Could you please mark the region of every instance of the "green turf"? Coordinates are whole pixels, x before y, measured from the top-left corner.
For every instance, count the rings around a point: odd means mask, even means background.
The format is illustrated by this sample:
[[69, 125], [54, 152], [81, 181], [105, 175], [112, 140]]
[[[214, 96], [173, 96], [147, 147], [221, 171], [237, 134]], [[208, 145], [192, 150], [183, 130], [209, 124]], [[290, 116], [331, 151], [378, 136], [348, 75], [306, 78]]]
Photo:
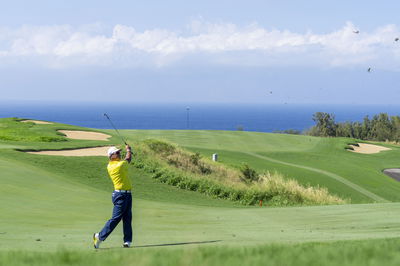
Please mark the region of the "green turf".
[[[97, 253], [92, 250], [91, 235], [102, 227], [111, 214], [111, 193], [112, 187], [105, 170], [107, 159], [103, 157], [78, 157], [72, 158], [28, 154], [16, 151], [11, 148], [41, 149], [82, 147], [115, 143], [119, 140], [114, 137], [110, 142], [69, 140], [57, 143], [49, 143], [33, 141], [0, 142], [0, 192], [2, 196], [0, 203], [0, 264], [9, 265], [110, 265], [114, 264], [135, 265], [250, 265], [365, 265], [394, 265], [399, 259], [398, 247], [400, 234], [400, 203], [385, 203], [283, 208], [257, 207], [245, 207], [226, 201], [212, 199], [194, 192], [185, 191], [157, 183], [146, 174], [132, 167], [129, 172], [134, 184], [134, 244], [136, 248], [124, 250], [120, 248], [122, 243], [122, 231], [119, 226]], [[197, 150], [208, 156], [214, 151], [220, 153], [222, 162], [234, 166], [244, 160], [259, 170], [278, 170], [305, 183], [321, 183], [339, 194], [340, 190], [355, 202], [373, 202], [370, 198], [351, 187], [330, 177], [304, 168], [291, 166], [291, 164], [319, 169], [336, 174], [388, 200], [397, 200], [394, 195], [399, 185], [373, 171], [383, 166], [394, 165], [398, 150], [368, 156], [346, 152], [342, 147], [348, 140], [242, 132], [200, 131], [121, 131], [131, 141], [140, 138], [156, 136], [174, 141], [192, 150]], [[340, 170], [356, 162], [367, 180], [362, 180], [359, 173], [354, 178], [350, 175], [351, 169]], [[46, 125], [49, 134], [61, 126], [56, 124], [51, 126]], [[330, 166], [329, 159], [339, 167]], [[83, 129], [78, 127], [63, 126], [72, 129]], [[276, 161], [267, 160], [262, 157], [270, 157]]]
[[395, 266], [400, 259], [399, 247], [400, 238], [392, 239], [379, 239], [359, 241], [341, 241], [337, 242], [290, 244], [274, 244], [254, 246], [226, 246], [222, 245], [206, 246], [184, 246], [158, 248], [154, 247], [141, 247], [134, 250], [114, 249], [104, 250], [100, 252], [78, 251], [61, 248], [55, 252], [15, 251], [8, 252], [0, 251], [0, 260], [6, 265], [86, 265], [172, 265], [176, 266], [197, 265], [227, 265], [231, 266], [240, 265], [283, 265], [292, 266], [303, 265], [312, 266], [327, 265], [378, 266], [382, 265]]
[[[237, 208], [216, 206], [192, 205], [189, 198], [196, 193], [186, 194], [188, 201], [174, 202], [174, 200], [154, 200], [134, 198], [134, 211], [135, 245], [145, 245], [220, 240], [223, 245], [246, 245], [276, 242], [297, 242], [376, 238], [400, 236], [400, 203], [288, 208], [271, 208], [265, 207]], [[110, 193], [83, 184], [52, 172], [33, 166], [25, 166], [21, 163], [2, 160], [0, 166], [4, 183], [0, 189], [2, 196], [1, 207], [4, 215], [0, 222], [0, 227], [3, 231], [0, 249], [28, 248], [34, 250], [52, 250], [62, 245], [74, 249], [89, 248], [91, 233], [100, 229], [110, 214], [111, 208]], [[107, 247], [118, 247], [121, 243], [121, 234], [120, 229], [102, 246]], [[182, 193], [177, 189], [174, 193]]]

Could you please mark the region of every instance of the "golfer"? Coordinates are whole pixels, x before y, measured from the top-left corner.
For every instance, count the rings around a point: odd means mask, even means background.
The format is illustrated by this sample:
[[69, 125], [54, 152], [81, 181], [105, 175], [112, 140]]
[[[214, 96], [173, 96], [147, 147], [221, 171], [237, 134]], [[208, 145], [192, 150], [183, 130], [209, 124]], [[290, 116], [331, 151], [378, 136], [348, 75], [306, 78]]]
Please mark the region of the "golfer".
[[122, 219], [123, 221], [123, 226], [124, 240], [123, 247], [130, 248], [132, 241], [132, 227], [131, 223], [132, 219], [132, 196], [131, 194], [132, 184], [128, 176], [128, 163], [130, 163], [132, 154], [130, 145], [126, 145], [126, 156], [124, 160], [121, 160], [121, 149], [114, 147], [109, 148], [108, 151], [109, 162], [107, 168], [110, 177], [114, 185], [114, 191], [112, 195], [113, 209], [112, 218], [106, 222], [105, 226], [100, 232], [93, 234], [94, 248], [98, 249], [102, 241], [105, 241], [106, 239]]

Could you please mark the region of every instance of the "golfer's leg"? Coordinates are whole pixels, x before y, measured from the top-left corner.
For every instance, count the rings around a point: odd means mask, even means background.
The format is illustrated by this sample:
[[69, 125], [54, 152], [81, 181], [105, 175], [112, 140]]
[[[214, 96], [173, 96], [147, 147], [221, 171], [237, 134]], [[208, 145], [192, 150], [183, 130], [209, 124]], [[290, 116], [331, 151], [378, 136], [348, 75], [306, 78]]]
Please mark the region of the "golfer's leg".
[[114, 198], [114, 196], [113, 195], [113, 200], [114, 206], [113, 210], [112, 217], [111, 219], [107, 221], [104, 227], [100, 232], [99, 235], [99, 240], [104, 241], [112, 231], [113, 231], [120, 221], [123, 215], [124, 205], [123, 207], [123, 202], [118, 198]]
[[127, 198], [126, 196], [126, 209], [125, 209], [123, 217], [122, 216], [123, 222], [124, 242], [132, 242], [132, 199], [131, 194], [128, 194]]

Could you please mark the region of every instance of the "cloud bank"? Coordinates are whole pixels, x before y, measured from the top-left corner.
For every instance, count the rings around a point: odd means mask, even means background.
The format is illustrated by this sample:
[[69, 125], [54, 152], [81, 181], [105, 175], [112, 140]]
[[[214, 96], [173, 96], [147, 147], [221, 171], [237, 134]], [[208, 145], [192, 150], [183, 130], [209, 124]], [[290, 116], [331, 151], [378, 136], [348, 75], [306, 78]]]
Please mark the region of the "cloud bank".
[[353, 32], [359, 29], [349, 21], [341, 28], [333, 32], [318, 34], [312, 32], [300, 33], [276, 29], [267, 29], [257, 24], [253, 24], [243, 27], [227, 23], [208, 23], [201, 21], [193, 21], [189, 26], [180, 31], [173, 31], [165, 29], [152, 29], [138, 32], [134, 27], [125, 25], [116, 25], [109, 30], [89, 26], [75, 27], [68, 25], [40, 26], [23, 26], [19, 28], [0, 27], [0, 66], [21, 65], [31, 64], [54, 68], [81, 66], [128, 67], [166, 67], [178, 64], [208, 64], [240, 66], [293, 66], [316, 67], [335, 67], [372, 66], [387, 69], [400, 69], [400, 42], [394, 39], [400, 36], [397, 25], [385, 25], [370, 32]]

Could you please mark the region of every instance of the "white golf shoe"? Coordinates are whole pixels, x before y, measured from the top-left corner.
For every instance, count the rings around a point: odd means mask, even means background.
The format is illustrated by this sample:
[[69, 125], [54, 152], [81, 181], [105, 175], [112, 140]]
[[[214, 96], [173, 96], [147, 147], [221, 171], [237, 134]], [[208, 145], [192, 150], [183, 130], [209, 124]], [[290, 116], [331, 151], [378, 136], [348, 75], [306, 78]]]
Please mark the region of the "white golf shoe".
[[126, 248], [130, 248], [131, 246], [131, 242], [124, 242], [123, 247]]
[[100, 247], [100, 243], [102, 242], [99, 238], [99, 233], [97, 233], [93, 234], [93, 236], [94, 248], [97, 249]]

